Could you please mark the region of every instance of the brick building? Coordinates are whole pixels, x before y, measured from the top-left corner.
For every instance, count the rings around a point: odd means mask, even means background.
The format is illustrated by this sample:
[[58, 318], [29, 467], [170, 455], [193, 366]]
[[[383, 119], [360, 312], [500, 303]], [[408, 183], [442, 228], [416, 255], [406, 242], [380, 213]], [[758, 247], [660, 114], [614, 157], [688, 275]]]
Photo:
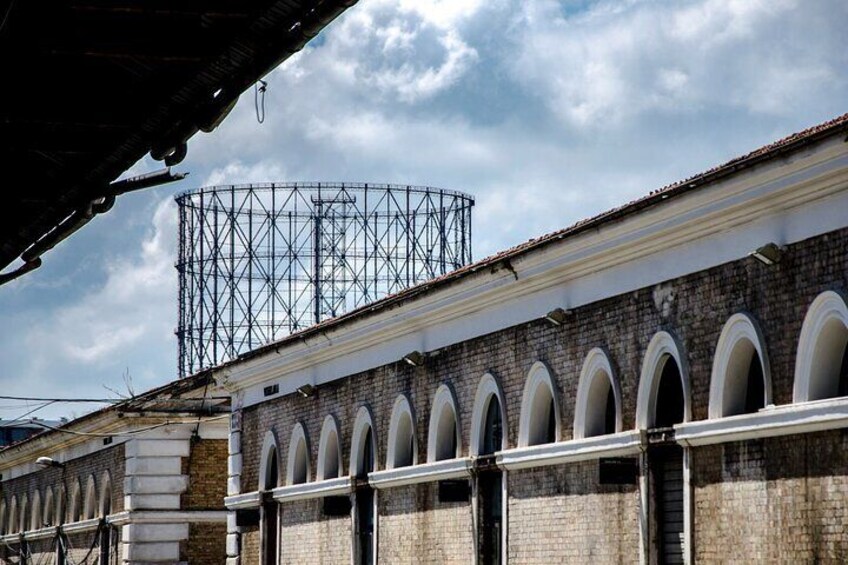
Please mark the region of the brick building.
[[503, 563], [845, 562], [848, 558], [848, 363], [845, 352], [848, 339], [848, 115], [788, 138], [627, 205], [263, 347], [213, 371], [217, 382], [231, 391], [234, 409], [229, 444], [227, 550], [230, 563]]
[[189, 563], [208, 564], [225, 562], [226, 513], [224, 507], [229, 401], [217, 395], [209, 374], [200, 374], [172, 383], [58, 426], [43, 426], [44, 432], [0, 451], [0, 563], [115, 564]]

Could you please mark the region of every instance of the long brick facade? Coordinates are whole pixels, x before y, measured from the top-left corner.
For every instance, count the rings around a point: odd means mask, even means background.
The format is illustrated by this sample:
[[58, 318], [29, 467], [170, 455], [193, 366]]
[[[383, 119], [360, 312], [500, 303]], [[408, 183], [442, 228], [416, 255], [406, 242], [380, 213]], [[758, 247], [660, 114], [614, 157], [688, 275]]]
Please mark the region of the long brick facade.
[[[450, 563], [491, 562], [481, 547], [481, 473], [491, 472], [490, 459], [476, 457], [474, 412], [481, 378], [492, 374], [503, 403], [505, 443], [490, 457], [504, 478], [502, 560], [518, 563], [559, 563], [758, 562], [844, 562], [848, 557], [845, 449], [846, 401], [837, 394], [827, 403], [799, 401], [805, 354], [798, 354], [803, 326], [813, 327], [814, 303], [836, 303], [825, 325], [833, 336], [848, 335], [848, 321], [838, 330], [848, 284], [848, 188], [844, 163], [827, 178], [833, 199], [823, 204], [843, 211], [831, 229], [783, 243], [778, 263], [769, 265], [745, 255], [583, 303], [546, 316], [544, 310], [498, 329], [498, 308], [510, 310], [495, 300], [475, 309], [468, 297], [467, 325], [491, 310], [492, 330], [424, 350], [423, 361], [383, 352], [397, 339], [399, 354], [414, 349], [399, 335], [369, 342], [370, 360], [394, 356], [395, 360], [348, 373], [343, 367], [368, 364], [354, 348], [332, 357], [349, 330], [365, 343], [368, 332], [355, 314], [306, 344], [284, 341], [274, 351], [228, 365], [221, 376], [239, 405], [230, 453], [231, 475], [228, 505], [233, 512], [228, 549], [231, 563], [274, 563], [261, 522], [240, 528], [235, 518], [271, 496], [279, 503], [280, 527], [277, 547], [280, 562], [341, 563]], [[731, 320], [740, 319], [748, 329], [762, 381], [755, 405], [738, 416], [710, 417], [717, 404], [733, 401], [728, 368], [717, 367], [726, 356], [738, 364], [736, 353], [719, 350]], [[615, 391], [612, 436], [583, 439], [584, 429], [574, 429], [583, 366], [596, 350], [608, 362]], [[362, 445], [353, 445], [363, 405], [371, 416], [375, 450], [375, 472], [323, 487], [317, 476], [322, 429], [329, 414], [337, 420], [343, 479], [361, 473], [351, 465]], [[528, 377], [543, 366], [553, 383], [558, 442], [530, 445], [522, 432]], [[454, 399], [459, 442], [456, 462], [435, 460], [429, 447], [434, 396], [446, 384]], [[414, 413], [416, 459], [411, 467], [392, 470], [387, 459], [394, 402], [403, 394]], [[306, 485], [287, 482], [292, 432], [300, 423], [310, 452]], [[376, 491], [374, 556], [361, 552], [361, 491], [367, 483]], [[664, 429], [666, 367], [674, 365], [681, 390], [679, 415]], [[414, 296], [411, 305], [376, 307], [384, 325], [414, 314], [423, 333], [427, 326], [427, 308], [416, 309]], [[512, 264], [494, 263], [483, 274], [505, 286], [527, 280], [517, 259]], [[754, 188], [791, 176], [787, 163], [775, 163], [740, 180]], [[784, 226], [807, 221], [799, 205], [768, 213], [762, 200], [759, 214]], [[266, 464], [269, 437], [273, 437], [280, 476], [272, 492], [259, 481]], [[328, 517], [322, 510], [322, 496], [350, 497], [350, 515]], [[466, 483], [468, 495], [442, 501], [442, 486]], [[752, 250], [766, 241], [749, 236], [744, 218], [734, 227]], [[814, 150], [795, 160], [791, 170], [814, 170]], [[669, 264], [644, 273], [635, 258], [626, 267], [648, 281]], [[712, 189], [714, 195], [741, 189], [729, 181]], [[616, 465], [632, 470], [610, 480], [605, 474]], [[724, 233], [714, 231], [691, 241], [720, 241]], [[262, 388], [276, 381], [284, 390], [278, 395]], [[844, 157], [846, 147], [832, 143], [827, 150]], [[316, 384], [314, 391], [296, 392], [303, 382]], [[812, 197], [811, 214], [823, 213], [821, 205]], [[562, 288], [580, 284], [563, 277]], [[601, 285], [619, 284], [612, 274]], [[444, 283], [429, 294], [438, 298]], [[681, 256], [695, 264], [702, 258]]]

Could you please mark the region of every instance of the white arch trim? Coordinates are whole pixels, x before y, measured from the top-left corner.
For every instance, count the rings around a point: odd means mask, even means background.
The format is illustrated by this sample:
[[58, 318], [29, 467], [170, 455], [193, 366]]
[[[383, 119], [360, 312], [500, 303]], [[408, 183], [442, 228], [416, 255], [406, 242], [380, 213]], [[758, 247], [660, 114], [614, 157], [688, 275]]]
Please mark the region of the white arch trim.
[[327, 415], [324, 420], [319, 441], [319, 450], [317, 468], [317, 479], [322, 480], [336, 478], [342, 475], [342, 461], [338, 422], [333, 415]]
[[530, 437], [534, 403], [541, 387], [546, 387], [552, 397], [555, 416], [555, 441], [561, 441], [561, 423], [559, 401], [557, 391], [549, 370], [543, 362], [537, 361], [531, 367], [523, 389], [519, 427], [519, 447], [524, 447], [530, 445]]
[[443, 437], [448, 431], [446, 427], [447, 423], [446, 417], [452, 415], [454, 424], [455, 444], [455, 454], [445, 459], [461, 457], [461, 432], [456, 401], [452, 389], [446, 384], [441, 384], [435, 393], [432, 403], [428, 431], [428, 441], [427, 462], [437, 461], [437, 455], [441, 442], [447, 439]]
[[97, 509], [96, 504], [97, 506], [96, 480], [94, 475], [89, 475], [86, 485], [85, 496], [83, 507], [83, 519], [90, 519], [96, 517]]
[[379, 461], [378, 450], [378, 446], [373, 424], [373, 419], [370, 408], [363, 404], [358, 410], [354, 423], [351, 442], [351, 448], [349, 472], [351, 476], [356, 476], [362, 463], [363, 452], [368, 432], [372, 434], [373, 460], [373, 468], [377, 471], [377, 461]]
[[272, 484], [279, 487], [279, 472], [281, 468], [280, 463], [280, 453], [276, 436], [272, 430], [268, 430], [265, 434], [262, 446], [259, 473], [259, 482], [258, 489], [260, 492], [265, 490], [268, 483], [268, 474], [270, 470], [270, 456], [276, 457], [278, 477], [273, 478]]
[[82, 516], [82, 486], [78, 478], [72, 482], [71, 491], [68, 507], [68, 522], [72, 523], [80, 520]]
[[33, 530], [40, 529], [42, 525], [42, 518], [41, 495], [40, 491], [36, 489], [33, 496], [32, 502], [32, 506], [30, 514], [30, 520], [29, 529]]
[[29, 508], [29, 499], [28, 494], [24, 493], [21, 499], [19, 510], [19, 517], [18, 532], [26, 532], [28, 527], [27, 520]]
[[608, 432], [610, 433], [622, 431], [623, 427], [621, 408], [622, 404], [620, 384], [607, 355], [603, 349], [596, 347], [589, 351], [584, 361], [579, 380], [576, 400], [573, 433], [574, 440], [601, 434], [593, 433], [597, 428], [597, 420], [600, 416], [602, 423], [605, 418], [608, 390], [612, 389], [615, 406], [615, 429]]
[[848, 309], [845, 298], [837, 292], [830, 290], [819, 294], [809, 307], [802, 326], [796, 357], [793, 398], [794, 403], [830, 398], [836, 396], [838, 383], [829, 377], [839, 372], [846, 336], [848, 336]]
[[650, 341], [643, 359], [638, 392], [636, 418], [636, 429], [647, 429], [653, 426], [656, 413], [656, 399], [662, 372], [668, 359], [673, 358], [679, 370], [684, 398], [684, 423], [691, 420], [691, 391], [688, 366], [675, 337], [665, 331], [660, 331], [655, 334]]
[[714, 356], [710, 383], [709, 418], [719, 418], [736, 413], [741, 413], [739, 403], [745, 404], [745, 391], [741, 386], [747, 384], [747, 377], [752, 353], [758, 356], [762, 369], [765, 393], [764, 407], [772, 403], [772, 394], [770, 368], [763, 335], [755, 319], [746, 313], [739, 312], [730, 317], [723, 328], [717, 344]]
[[104, 517], [111, 513], [113, 510], [111, 503], [112, 493], [111, 477], [108, 469], [102, 473], [100, 493], [98, 508], [99, 516]]
[[17, 533], [19, 530], [19, 512], [18, 501], [17, 496], [13, 495], [11, 499], [9, 513], [8, 524], [6, 529], [7, 533]]
[[55, 505], [54, 492], [51, 486], [46, 486], [43, 503], [42, 522], [45, 526], [51, 526], [55, 524]]
[[[408, 398], [405, 394], [401, 394], [395, 399], [392, 410], [389, 427], [386, 463], [386, 469], [395, 469], [398, 457], [402, 454], [401, 450], [407, 447], [406, 437], [399, 437], [400, 432], [407, 432], [411, 434], [412, 442], [411, 464], [414, 465], [418, 462], [418, 446], [416, 430], [416, 419], [410, 402]], [[409, 430], [406, 429], [405, 422], [409, 422]]]
[[293, 429], [290, 440], [287, 458], [286, 479], [286, 484], [289, 485], [308, 482], [310, 479], [310, 447], [305, 428], [301, 422], [297, 422]]
[[506, 406], [502, 389], [498, 380], [490, 373], [485, 373], [478, 384], [472, 414], [472, 423], [470, 433], [470, 452], [472, 456], [478, 456], [485, 431], [485, 420], [491, 399], [496, 398], [499, 404], [501, 413], [502, 439], [500, 450], [506, 449], [508, 436], [507, 429]]

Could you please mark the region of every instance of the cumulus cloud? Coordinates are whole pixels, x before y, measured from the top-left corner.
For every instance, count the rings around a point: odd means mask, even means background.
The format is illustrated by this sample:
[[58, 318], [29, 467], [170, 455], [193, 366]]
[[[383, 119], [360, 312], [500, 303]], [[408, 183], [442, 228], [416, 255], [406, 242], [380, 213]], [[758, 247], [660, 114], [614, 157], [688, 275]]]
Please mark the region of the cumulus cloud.
[[616, 127], [621, 121], [637, 119], [646, 113], [695, 114], [717, 108], [737, 108], [746, 112], [792, 116], [800, 99], [818, 96], [809, 92], [814, 84], [820, 95], [828, 96], [845, 87], [845, 56], [840, 53], [844, 44], [841, 27], [822, 19], [829, 12], [836, 21], [846, 21], [848, 10], [844, 2], [803, 2], [799, 0], [706, 0], [698, 2], [595, 2], [585, 11], [567, 14], [556, 1], [524, 3], [513, 29], [520, 49], [511, 69], [564, 121], [572, 126]]
[[57, 390], [68, 396], [90, 393], [101, 396], [106, 393], [101, 384], [115, 385], [124, 371], [128, 370], [142, 388], [175, 377], [175, 370], [161, 370], [173, 362], [176, 298], [175, 271], [176, 215], [173, 200], [168, 196], [156, 205], [139, 242], [133, 247], [99, 265], [101, 277], [70, 303], [38, 313], [17, 311], [19, 324], [13, 332], [2, 332], [3, 356], [11, 360], [14, 371], [0, 372], [0, 382], [5, 390], [21, 393], [50, 395]]

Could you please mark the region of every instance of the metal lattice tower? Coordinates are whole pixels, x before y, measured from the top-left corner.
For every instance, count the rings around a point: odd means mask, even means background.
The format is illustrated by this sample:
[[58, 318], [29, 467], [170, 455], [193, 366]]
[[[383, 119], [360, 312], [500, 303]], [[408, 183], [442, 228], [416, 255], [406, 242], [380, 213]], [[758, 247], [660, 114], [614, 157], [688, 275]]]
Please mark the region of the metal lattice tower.
[[177, 195], [179, 211], [179, 329], [179, 372], [183, 376], [220, 363], [286, 335], [471, 263], [471, 209], [475, 202], [468, 194], [429, 187], [342, 183], [273, 183], [208, 187]]

